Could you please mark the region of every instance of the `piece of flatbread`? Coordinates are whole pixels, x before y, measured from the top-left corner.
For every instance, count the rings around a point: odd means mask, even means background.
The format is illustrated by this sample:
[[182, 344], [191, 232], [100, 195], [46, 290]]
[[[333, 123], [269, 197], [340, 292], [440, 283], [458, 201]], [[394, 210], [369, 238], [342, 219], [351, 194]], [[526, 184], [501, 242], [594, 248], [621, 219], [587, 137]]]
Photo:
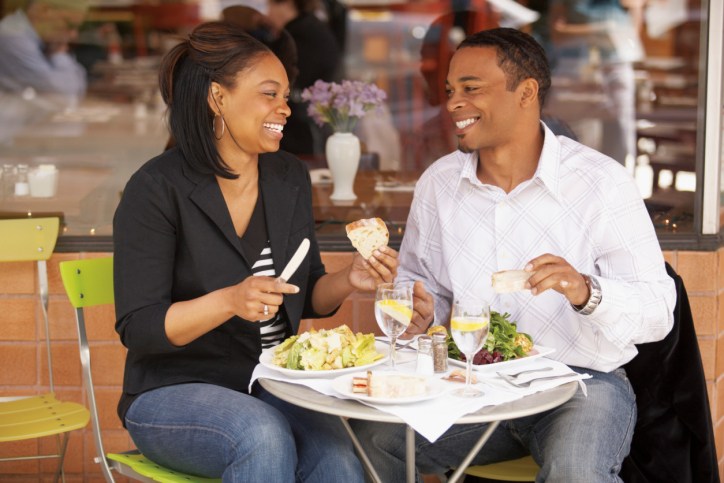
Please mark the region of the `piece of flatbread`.
[[492, 274], [492, 285], [495, 292], [500, 293], [507, 293], [525, 290], [525, 283], [532, 274], [533, 273], [522, 270], [504, 270]]
[[389, 240], [389, 232], [383, 220], [379, 218], [372, 218], [368, 219], [361, 219], [346, 225], [346, 229], [347, 235], [355, 249], [356, 248], [366, 261], [370, 258], [374, 250], [387, 245]]

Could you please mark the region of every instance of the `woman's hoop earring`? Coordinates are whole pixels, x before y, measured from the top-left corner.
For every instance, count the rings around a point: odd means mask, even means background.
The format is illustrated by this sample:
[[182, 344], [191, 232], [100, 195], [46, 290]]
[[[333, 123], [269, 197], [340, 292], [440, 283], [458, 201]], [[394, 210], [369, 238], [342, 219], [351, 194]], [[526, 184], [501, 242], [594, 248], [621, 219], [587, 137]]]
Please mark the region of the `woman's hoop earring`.
[[[225, 130], [225, 122], [224, 117], [217, 114], [214, 118], [212, 129], [213, 129], [214, 136], [216, 140], [220, 140], [224, 136]], [[217, 136], [216, 122], [217, 118], [220, 118], [222, 122], [221, 135]]]

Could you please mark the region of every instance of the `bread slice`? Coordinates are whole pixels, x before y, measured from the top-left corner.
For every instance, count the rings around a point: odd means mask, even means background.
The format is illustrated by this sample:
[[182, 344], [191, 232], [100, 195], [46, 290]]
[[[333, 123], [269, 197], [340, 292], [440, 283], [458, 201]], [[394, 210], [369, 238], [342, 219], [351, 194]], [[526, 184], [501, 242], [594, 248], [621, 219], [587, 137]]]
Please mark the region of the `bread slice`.
[[525, 290], [525, 284], [532, 273], [522, 270], [504, 270], [492, 274], [492, 286], [495, 292], [500, 293], [508, 293], [518, 291]]
[[372, 218], [368, 219], [361, 219], [346, 225], [346, 229], [347, 235], [355, 249], [357, 249], [366, 261], [372, 256], [373, 251], [388, 244], [389, 240], [389, 232], [383, 220], [379, 218]]
[[427, 390], [427, 384], [425, 378], [421, 376], [409, 374], [396, 374], [374, 373], [369, 370], [368, 375], [369, 382], [368, 387], [368, 396], [376, 398], [383, 398], [387, 399], [415, 397], [424, 395]]

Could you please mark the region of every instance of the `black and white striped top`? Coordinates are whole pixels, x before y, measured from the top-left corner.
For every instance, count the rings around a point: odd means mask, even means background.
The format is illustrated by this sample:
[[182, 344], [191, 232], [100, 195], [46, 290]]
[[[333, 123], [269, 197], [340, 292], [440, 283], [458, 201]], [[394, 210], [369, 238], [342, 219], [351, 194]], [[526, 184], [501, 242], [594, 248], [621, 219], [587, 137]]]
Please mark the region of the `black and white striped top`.
[[[268, 234], [261, 189], [259, 189], [259, 195], [245, 232], [240, 238], [241, 246], [247, 260], [252, 266], [252, 275], [275, 277], [276, 273], [273, 264], [271, 245]], [[288, 320], [285, 311], [281, 310], [270, 319], [259, 323], [262, 349], [277, 345], [284, 340], [288, 325]]]
[[[262, 348], [267, 348], [278, 344], [284, 340], [286, 329], [286, 324], [280, 315], [283, 311], [280, 311], [270, 320], [259, 322], [262, 344]], [[276, 273], [274, 269], [270, 242], [268, 239], [258, 259], [252, 266], [252, 272], [254, 276], [266, 276], [275, 277]]]

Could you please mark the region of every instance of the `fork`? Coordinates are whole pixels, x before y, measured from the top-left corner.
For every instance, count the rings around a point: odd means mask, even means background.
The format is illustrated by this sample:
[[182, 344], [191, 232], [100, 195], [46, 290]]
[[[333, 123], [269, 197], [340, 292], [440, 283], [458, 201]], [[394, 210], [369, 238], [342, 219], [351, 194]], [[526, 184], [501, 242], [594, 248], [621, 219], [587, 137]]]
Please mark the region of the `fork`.
[[508, 380], [514, 380], [520, 376], [526, 374], [536, 372], [543, 372], [553, 370], [553, 367], [548, 366], [548, 367], [524, 370], [516, 373], [507, 373], [497, 372], [497, 375], [502, 378]]
[[[403, 344], [396, 342], [396, 346], [395, 346], [397, 350], [405, 349], [406, 348], [416, 340], [416, 338], [414, 338], [410, 340]], [[376, 340], [389, 344], [391, 343], [388, 339], [380, 338], [376, 338]]]
[[560, 374], [558, 375], [548, 376], [540, 378], [535, 378], [528, 381], [522, 382], [517, 382], [503, 378], [507, 383], [515, 387], [520, 388], [527, 388], [533, 383], [538, 381], [551, 380], [568, 377], [575, 376], [579, 373], [572, 372], [570, 373]]

